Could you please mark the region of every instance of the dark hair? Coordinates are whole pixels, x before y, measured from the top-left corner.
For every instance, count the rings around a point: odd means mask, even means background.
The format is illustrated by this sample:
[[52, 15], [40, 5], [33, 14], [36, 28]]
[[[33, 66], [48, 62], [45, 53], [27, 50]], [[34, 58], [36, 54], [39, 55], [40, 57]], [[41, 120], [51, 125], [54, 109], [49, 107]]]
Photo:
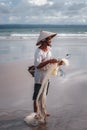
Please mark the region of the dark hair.
[[48, 41], [48, 39], [51, 37], [47, 37], [49, 38], [46, 38], [40, 41], [41, 45], [45, 44], [44, 43], [44, 41], [47, 45], [48, 46], [52, 47], [51, 46], [51, 43], [49, 46]]

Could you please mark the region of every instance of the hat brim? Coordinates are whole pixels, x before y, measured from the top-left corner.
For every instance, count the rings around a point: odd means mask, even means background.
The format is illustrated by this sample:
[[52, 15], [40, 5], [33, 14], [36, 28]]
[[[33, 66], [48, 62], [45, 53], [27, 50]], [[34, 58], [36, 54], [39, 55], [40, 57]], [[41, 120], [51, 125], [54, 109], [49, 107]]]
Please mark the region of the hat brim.
[[53, 34], [49, 36], [48, 36], [40, 41], [36, 43], [37, 46], [43, 43], [42, 42], [42, 41], [50, 37], [51, 39], [57, 35], [58, 34]]

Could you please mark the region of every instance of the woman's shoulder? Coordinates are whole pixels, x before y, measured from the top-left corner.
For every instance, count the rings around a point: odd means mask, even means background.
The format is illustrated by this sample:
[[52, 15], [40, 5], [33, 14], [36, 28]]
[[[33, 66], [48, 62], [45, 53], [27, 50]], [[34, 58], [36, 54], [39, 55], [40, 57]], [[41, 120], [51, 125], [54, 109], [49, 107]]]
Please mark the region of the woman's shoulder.
[[41, 55], [42, 54], [42, 50], [39, 48], [37, 48], [35, 52], [35, 55], [39, 55], [37, 54]]
[[51, 47], [48, 46], [48, 51], [51, 51], [52, 50]]

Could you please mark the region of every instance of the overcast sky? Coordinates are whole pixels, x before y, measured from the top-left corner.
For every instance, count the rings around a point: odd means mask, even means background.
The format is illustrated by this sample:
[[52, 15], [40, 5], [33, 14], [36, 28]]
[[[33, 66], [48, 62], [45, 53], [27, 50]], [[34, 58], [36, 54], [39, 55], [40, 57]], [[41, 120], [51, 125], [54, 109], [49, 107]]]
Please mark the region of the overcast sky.
[[0, 0], [0, 24], [8, 24], [12, 23], [17, 24], [15, 23], [19, 24], [21, 23], [22, 24], [87, 24], [87, 0]]

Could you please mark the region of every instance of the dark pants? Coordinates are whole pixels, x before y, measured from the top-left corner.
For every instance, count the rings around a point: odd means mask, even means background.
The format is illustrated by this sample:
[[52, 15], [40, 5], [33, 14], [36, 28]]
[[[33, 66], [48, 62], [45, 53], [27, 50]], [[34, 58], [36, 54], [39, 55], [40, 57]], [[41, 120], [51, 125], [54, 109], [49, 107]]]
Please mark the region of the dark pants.
[[[41, 84], [37, 84], [37, 82], [34, 86], [34, 91], [33, 96], [33, 100], [36, 100], [38, 94], [41, 87]], [[47, 96], [49, 87], [50, 82], [48, 82], [48, 84], [46, 94]]]

